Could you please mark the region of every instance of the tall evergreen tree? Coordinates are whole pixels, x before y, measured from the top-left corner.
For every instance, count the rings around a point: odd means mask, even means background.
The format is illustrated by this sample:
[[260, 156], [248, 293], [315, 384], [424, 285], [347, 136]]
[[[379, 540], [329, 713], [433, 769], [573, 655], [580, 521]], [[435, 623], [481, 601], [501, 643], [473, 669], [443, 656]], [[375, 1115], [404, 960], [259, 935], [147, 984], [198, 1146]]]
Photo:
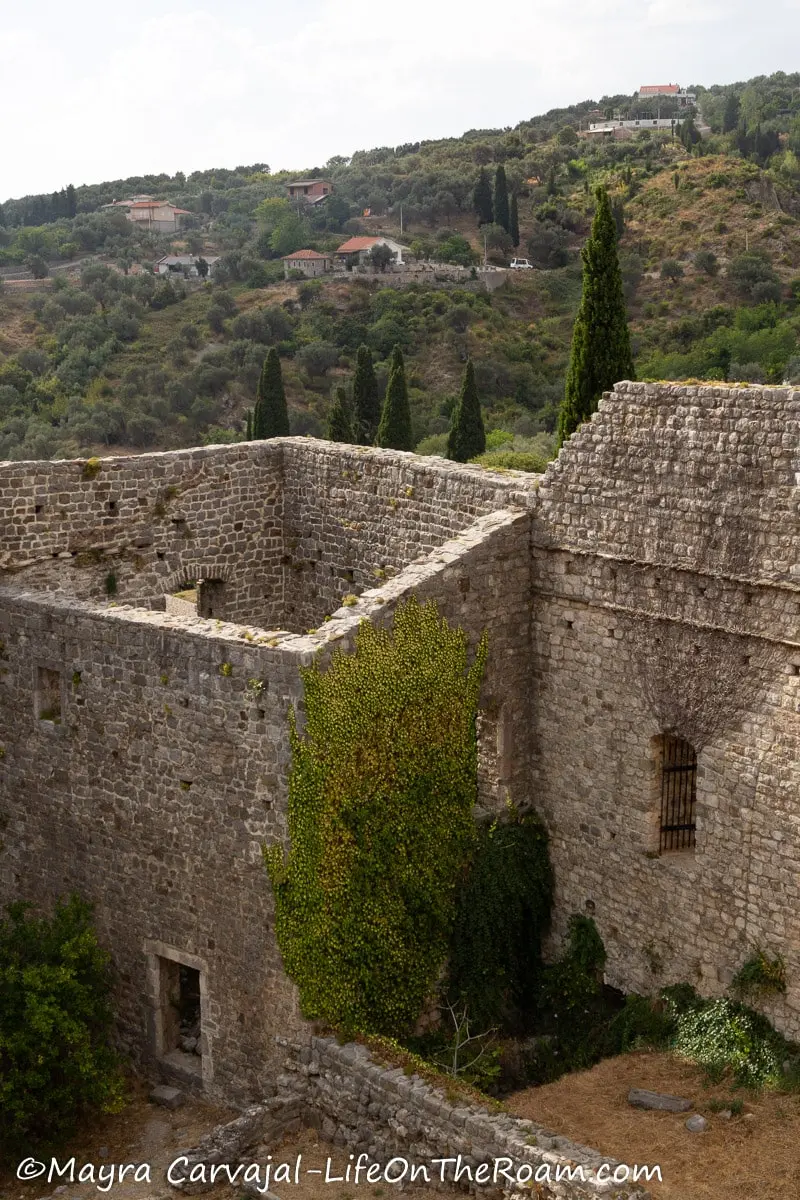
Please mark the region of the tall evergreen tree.
[[245, 413], [246, 423], [246, 440], [249, 441], [253, 440], [253, 409], [247, 409]]
[[621, 274], [617, 250], [617, 232], [609, 199], [605, 189], [598, 189], [596, 210], [590, 235], [582, 251], [583, 269], [583, 294], [573, 331], [572, 346], [564, 397], [559, 413], [558, 436], [560, 445], [596, 410], [600, 397], [618, 381], [635, 378]]
[[736, 132], [739, 123], [740, 109], [740, 101], [738, 96], [734, 93], [730, 93], [727, 98], [724, 110], [722, 128], [723, 133]]
[[75, 189], [74, 185], [69, 184], [66, 189], [66, 204], [67, 210], [66, 215], [70, 218], [76, 217], [77, 205]]
[[410, 409], [403, 357], [400, 347], [396, 345], [392, 351], [388, 383], [376, 443], [380, 447], [402, 450], [410, 450], [414, 448]]
[[289, 419], [278, 351], [273, 347], [269, 351], [264, 362], [258, 386], [257, 397], [253, 413], [253, 439], [265, 439], [289, 435]]
[[513, 248], [518, 248], [520, 243], [520, 239], [518, 213], [518, 203], [516, 193], [512, 193], [510, 204], [510, 232]]
[[331, 441], [351, 444], [355, 442], [353, 423], [353, 413], [344, 388], [339, 386], [336, 391], [335, 399], [330, 410], [328, 420], [328, 436]]
[[472, 360], [468, 359], [459, 398], [453, 411], [448, 439], [447, 450], [448, 457], [454, 461], [465, 462], [483, 453], [486, 448], [486, 437]]
[[494, 211], [490, 181], [485, 170], [481, 169], [473, 194], [473, 206], [478, 218], [478, 225], [487, 224], [492, 224], [494, 220]]
[[381, 409], [378, 384], [374, 369], [371, 351], [363, 344], [358, 350], [355, 374], [353, 380], [353, 431], [357, 444], [374, 445], [381, 416]]
[[497, 168], [495, 178], [494, 211], [495, 222], [503, 228], [507, 233], [511, 233], [509, 202], [506, 176], [504, 167], [501, 163]]

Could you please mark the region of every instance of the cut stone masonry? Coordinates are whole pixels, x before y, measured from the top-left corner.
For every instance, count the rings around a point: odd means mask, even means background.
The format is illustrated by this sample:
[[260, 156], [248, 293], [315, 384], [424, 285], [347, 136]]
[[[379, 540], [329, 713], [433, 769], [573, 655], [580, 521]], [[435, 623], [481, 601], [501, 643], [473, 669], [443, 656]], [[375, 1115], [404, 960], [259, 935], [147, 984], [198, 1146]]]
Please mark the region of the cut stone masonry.
[[[95, 902], [100, 937], [115, 957], [121, 1042], [142, 1062], [158, 1065], [166, 1081], [239, 1103], [273, 1094], [285, 1054], [274, 1039], [309, 1036], [275, 942], [273, 905], [260, 846], [286, 837], [289, 707], [302, 705], [300, 668], [352, 647], [361, 620], [385, 624], [406, 597], [430, 598], [475, 641], [486, 627], [491, 644], [479, 726], [481, 806], [497, 812], [507, 800], [539, 811], [549, 825], [556, 886], [553, 950], [572, 911], [592, 912], [608, 950], [608, 982], [644, 992], [687, 979], [707, 995], [721, 994], [756, 943], [785, 957], [788, 991], [763, 1007], [782, 1030], [800, 1037], [800, 391], [621, 383], [540, 477], [299, 438], [80, 462], [0, 463], [0, 902], [22, 897], [45, 903], [74, 889]], [[661, 739], [669, 733], [691, 743], [697, 762], [690, 849], [670, 854], [659, 848]], [[183, 1049], [172, 1007], [191, 993], [200, 1012], [193, 1056]]]

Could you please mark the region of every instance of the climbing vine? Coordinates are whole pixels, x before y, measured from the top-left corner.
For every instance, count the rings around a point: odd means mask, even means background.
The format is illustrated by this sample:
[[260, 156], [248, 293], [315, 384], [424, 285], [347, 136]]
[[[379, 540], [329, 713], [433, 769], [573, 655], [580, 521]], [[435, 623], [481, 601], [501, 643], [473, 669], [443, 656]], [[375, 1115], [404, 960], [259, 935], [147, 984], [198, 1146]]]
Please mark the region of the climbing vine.
[[471, 657], [467, 636], [440, 617], [433, 601], [422, 605], [413, 599], [397, 610], [391, 631], [361, 623], [354, 653], [335, 652], [326, 670], [317, 665], [302, 672], [306, 721], [302, 733], [292, 712], [288, 819], [290, 843], [288, 856], [280, 846], [265, 847], [265, 859], [275, 897], [277, 938], [288, 974], [297, 983], [305, 1016], [325, 1021], [345, 1032], [401, 1034], [412, 1026], [434, 988], [447, 954], [458, 881], [473, 850], [475, 835], [472, 811], [476, 798], [476, 716], [487, 651], [485, 635]]
[[521, 817], [511, 808], [508, 821], [481, 827], [473, 863], [460, 892], [450, 952], [449, 993], [455, 1001], [464, 1005], [477, 1029], [514, 1026], [533, 1008], [541, 975], [541, 941], [549, 923], [553, 884], [546, 828], [533, 813]]

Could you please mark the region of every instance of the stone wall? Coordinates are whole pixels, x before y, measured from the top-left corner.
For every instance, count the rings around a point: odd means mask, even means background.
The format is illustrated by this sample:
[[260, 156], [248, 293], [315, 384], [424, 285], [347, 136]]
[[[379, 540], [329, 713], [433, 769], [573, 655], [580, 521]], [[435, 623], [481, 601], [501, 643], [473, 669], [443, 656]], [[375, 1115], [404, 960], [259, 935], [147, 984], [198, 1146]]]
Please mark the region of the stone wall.
[[799, 583], [797, 490], [800, 467], [800, 392], [793, 389], [622, 383], [603, 399], [591, 422], [567, 443], [556, 462], [549, 466], [539, 494], [541, 543], [622, 557], [637, 562], [667, 563], [717, 574], [782, 583]]
[[536, 480], [516, 473], [502, 474], [409, 454], [294, 439], [285, 443], [285, 488], [284, 521], [286, 564], [286, 619], [291, 629], [302, 630], [318, 625], [324, 615], [332, 613], [348, 593], [359, 594], [366, 588], [377, 587], [412, 561], [436, 548], [471, 524], [479, 516], [511, 505], [531, 506]]
[[[395, 1155], [428, 1170], [428, 1179], [418, 1175], [418, 1182], [439, 1183], [443, 1169], [446, 1180], [453, 1180], [456, 1165], [461, 1169], [460, 1188], [485, 1194], [515, 1200], [535, 1194], [545, 1200], [587, 1200], [598, 1195], [619, 1200], [647, 1200], [649, 1192], [633, 1182], [631, 1168], [650, 1164], [622, 1164], [530, 1122], [491, 1111], [459, 1095], [451, 1099], [416, 1075], [375, 1062], [366, 1047], [356, 1044], [339, 1045], [333, 1038], [313, 1037], [310, 1044], [297, 1042], [288, 1046], [287, 1074], [280, 1081], [287, 1091], [302, 1098], [306, 1120], [313, 1119], [328, 1142], [359, 1152], [384, 1165]], [[443, 1168], [431, 1163], [431, 1159], [462, 1159]], [[481, 1164], [486, 1164], [482, 1177], [476, 1174]]]
[[73, 462], [0, 463], [0, 510], [5, 518], [0, 527], [0, 579], [38, 590], [53, 590], [84, 599], [114, 596], [120, 601], [163, 606], [163, 596], [202, 576], [226, 581], [226, 616], [231, 620], [254, 621], [266, 628], [281, 627], [283, 614], [282, 455], [279, 443], [259, 443]]
[[[299, 696], [298, 665], [311, 656], [245, 640], [237, 627], [125, 608], [100, 609], [85, 602], [4, 592], [0, 596], [0, 828], [0, 901], [23, 897], [42, 903], [75, 890], [96, 903], [100, 939], [112, 952], [118, 973], [117, 1005], [123, 1042], [138, 1058], [152, 1056], [159, 1000], [157, 972], [164, 962], [178, 961], [198, 971], [206, 994], [203, 1005], [203, 1080], [209, 1093], [235, 1098], [264, 1092], [272, 1072], [274, 1030], [299, 1024], [294, 991], [283, 971], [273, 932], [273, 905], [259, 845], [285, 835], [286, 776], [289, 761], [287, 709]], [[40, 670], [56, 676], [55, 713], [49, 701], [44, 720], [37, 711]]]
[[[490, 653], [479, 724], [481, 805], [496, 812], [506, 798], [541, 811], [550, 826], [557, 892], [554, 947], [572, 911], [591, 912], [607, 945], [609, 981], [642, 992], [685, 978], [707, 993], [721, 992], [756, 942], [786, 957], [789, 991], [769, 1009], [781, 1029], [800, 1035], [800, 930], [796, 920], [800, 850], [800, 573], [798, 547], [798, 393], [784, 389], [699, 388], [622, 384], [539, 479], [388, 452], [293, 439], [84, 463], [0, 464], [0, 826], [0, 902], [22, 895], [42, 900], [75, 888], [97, 901], [101, 934], [118, 961], [123, 1036], [141, 1054], [154, 1054], [163, 1035], [162, 996], [179, 963], [197, 975], [203, 1002], [203, 1082], [222, 1096], [262, 1095], [275, 1071], [274, 1033], [301, 1027], [293, 990], [282, 972], [260, 842], [286, 838], [287, 708], [301, 697], [299, 668], [353, 646], [360, 621], [388, 622], [403, 598], [431, 598], [475, 640], [488, 628]], [[696, 848], [659, 856], [658, 737], [671, 730], [693, 743], [698, 757]], [[166, 596], [199, 577], [226, 584], [224, 620], [156, 611]], [[104, 594], [113, 573], [118, 608]]]
[[[784, 389], [695, 388], [621, 383], [582, 432], [572, 438], [540, 486], [534, 524], [532, 796], [549, 823], [557, 888], [554, 948], [571, 911], [592, 913], [609, 950], [608, 979], [625, 990], [649, 991], [685, 979], [707, 994], [720, 994], [757, 944], [785, 956], [789, 983], [786, 996], [765, 1007], [783, 1031], [800, 1035], [800, 927], [796, 919], [800, 849], [800, 574], [797, 474], [800, 463], [800, 394]], [[659, 854], [659, 736], [671, 730], [697, 750], [697, 836], [694, 851]]]
[[[112, 950], [119, 980], [117, 1003], [123, 1042], [140, 1060], [157, 1061], [166, 1076], [236, 1100], [265, 1094], [275, 1074], [274, 1036], [301, 1026], [294, 990], [284, 974], [273, 931], [273, 904], [261, 853], [261, 842], [285, 841], [288, 767], [288, 709], [302, 697], [299, 669], [339, 648], [352, 649], [361, 620], [388, 622], [398, 603], [412, 595], [439, 600], [443, 614], [462, 624], [474, 643], [488, 623], [493, 653], [486, 686], [492, 712], [502, 698], [504, 737], [523, 743], [528, 710], [527, 657], [515, 648], [530, 609], [529, 515], [516, 509], [491, 513], [351, 606], [342, 607], [315, 633], [303, 636], [158, 611], [80, 601], [67, 596], [0, 589], [0, 824], [4, 832], [0, 861], [0, 903], [22, 896], [44, 904], [75, 889], [95, 903], [101, 940]], [[164, 994], [180, 965], [198, 973], [202, 1012], [201, 1063], [188, 1063], [167, 1046]], [[481, 777], [483, 802], [491, 808], [509, 790], [520, 798], [526, 781], [525, 756], [498, 755], [498, 732], [489, 722], [482, 740]]]

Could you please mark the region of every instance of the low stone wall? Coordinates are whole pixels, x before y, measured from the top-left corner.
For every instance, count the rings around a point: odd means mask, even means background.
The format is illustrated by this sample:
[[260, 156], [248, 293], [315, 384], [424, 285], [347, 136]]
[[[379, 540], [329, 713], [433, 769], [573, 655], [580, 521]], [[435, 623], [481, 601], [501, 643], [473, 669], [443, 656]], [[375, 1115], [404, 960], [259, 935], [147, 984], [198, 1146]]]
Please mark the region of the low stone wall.
[[[461, 1168], [460, 1188], [514, 1200], [536, 1196], [544, 1200], [583, 1200], [597, 1196], [617, 1200], [648, 1200], [650, 1193], [633, 1183], [614, 1183], [614, 1170], [623, 1166], [592, 1149], [569, 1141], [531, 1122], [485, 1108], [455, 1103], [417, 1076], [376, 1063], [367, 1049], [359, 1044], [339, 1045], [334, 1038], [313, 1037], [310, 1043], [287, 1043], [286, 1073], [277, 1080], [284, 1093], [300, 1097], [306, 1121], [318, 1124], [326, 1141], [365, 1154], [384, 1165], [395, 1155], [429, 1169], [429, 1185], [440, 1184], [441, 1172], [450, 1180], [457, 1166]], [[431, 1165], [436, 1160], [455, 1159], [451, 1167]]]

